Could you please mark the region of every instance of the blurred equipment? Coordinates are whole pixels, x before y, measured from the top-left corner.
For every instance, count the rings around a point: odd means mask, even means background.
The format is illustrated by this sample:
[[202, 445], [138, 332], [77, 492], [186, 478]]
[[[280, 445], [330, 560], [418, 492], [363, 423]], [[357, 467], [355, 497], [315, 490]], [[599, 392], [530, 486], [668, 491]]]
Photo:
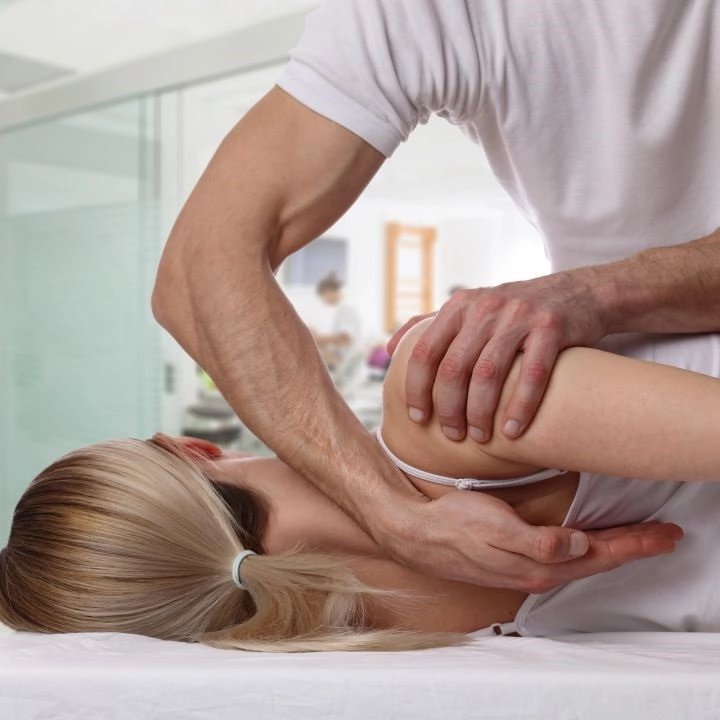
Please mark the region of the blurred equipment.
[[199, 402], [186, 408], [184, 418], [182, 431], [183, 435], [207, 440], [223, 448], [236, 448], [239, 444], [242, 433], [242, 425], [232, 409], [219, 394], [217, 398], [207, 397], [199, 398]]
[[202, 368], [198, 367], [197, 372], [200, 383], [197, 394], [197, 402], [185, 408], [182, 431], [183, 435], [209, 441], [223, 448], [230, 449], [235, 449], [239, 447], [243, 429], [241, 422], [231, 407], [220, 393], [211, 378]]

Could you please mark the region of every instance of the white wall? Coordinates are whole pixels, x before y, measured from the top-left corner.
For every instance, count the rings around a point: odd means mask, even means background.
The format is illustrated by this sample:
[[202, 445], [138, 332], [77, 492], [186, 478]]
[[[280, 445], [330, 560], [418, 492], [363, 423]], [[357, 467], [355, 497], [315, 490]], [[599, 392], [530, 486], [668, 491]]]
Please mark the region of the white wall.
[[[385, 245], [385, 227], [388, 222], [432, 226], [438, 229], [436, 248], [435, 306], [439, 307], [448, 298], [448, 289], [455, 284], [470, 287], [493, 286], [507, 281], [525, 279], [546, 273], [549, 267], [542, 244], [534, 229], [519, 213], [508, 198], [485, 203], [481, 196], [475, 204], [463, 199], [456, 203], [420, 204], [402, 203], [370, 197], [360, 199], [327, 234], [347, 238], [350, 244], [350, 267], [344, 298], [362, 312], [366, 339], [373, 341], [386, 338], [384, 331]], [[287, 288], [286, 292], [301, 316], [310, 325], [320, 326], [322, 309], [311, 288]]]
[[[474, 146], [454, 127], [439, 119], [433, 119], [426, 125], [420, 126], [386, 163], [355, 205], [327, 234], [349, 238], [351, 246], [351, 267], [345, 294], [363, 311], [366, 333], [370, 339], [384, 338], [384, 261], [385, 225], [390, 222], [434, 226], [438, 232], [436, 247], [435, 303], [439, 307], [447, 298], [448, 289], [453, 285], [473, 287], [490, 286], [545, 274], [550, 268], [537, 232], [520, 213], [493, 176], [482, 150]], [[308, 298], [294, 292], [290, 296], [302, 316], [311, 324], [313, 308]]]
[[[361, 199], [328, 231], [327, 235], [348, 240], [348, 275], [343, 293], [343, 301], [358, 309], [363, 319], [363, 333], [367, 341], [375, 341], [383, 338], [382, 325], [384, 294], [384, 252], [383, 239], [384, 225], [382, 207], [373, 202]], [[327, 308], [318, 300], [313, 287], [285, 286], [285, 292], [304, 321], [311, 327], [322, 328], [326, 323]], [[278, 277], [282, 282], [282, 271]]]

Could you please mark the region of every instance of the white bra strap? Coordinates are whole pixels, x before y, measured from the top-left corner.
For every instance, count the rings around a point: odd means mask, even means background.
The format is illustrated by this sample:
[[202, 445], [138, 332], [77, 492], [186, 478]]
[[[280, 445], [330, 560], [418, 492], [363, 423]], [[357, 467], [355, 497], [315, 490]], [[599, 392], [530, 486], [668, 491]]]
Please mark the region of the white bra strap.
[[453, 478], [432, 473], [416, 468], [401, 460], [389, 449], [381, 435], [380, 427], [376, 431], [377, 441], [386, 454], [399, 469], [419, 479], [439, 484], [455, 487], [460, 490], [470, 490], [503, 487], [523, 486], [556, 476], [564, 474], [566, 470], [554, 469], [545, 469], [522, 477], [486, 479], [472, 478]]

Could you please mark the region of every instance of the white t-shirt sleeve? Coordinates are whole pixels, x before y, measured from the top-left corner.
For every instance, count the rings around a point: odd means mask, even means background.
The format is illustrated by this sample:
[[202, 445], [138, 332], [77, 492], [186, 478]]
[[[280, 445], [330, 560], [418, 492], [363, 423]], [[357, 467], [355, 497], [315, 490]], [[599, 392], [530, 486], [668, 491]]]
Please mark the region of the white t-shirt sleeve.
[[426, 122], [431, 114], [438, 113], [458, 125], [477, 109], [481, 93], [478, 52], [465, 0], [326, 0], [322, 6], [308, 17], [305, 32], [277, 84], [306, 106], [360, 136], [386, 156], [390, 156], [418, 123]]

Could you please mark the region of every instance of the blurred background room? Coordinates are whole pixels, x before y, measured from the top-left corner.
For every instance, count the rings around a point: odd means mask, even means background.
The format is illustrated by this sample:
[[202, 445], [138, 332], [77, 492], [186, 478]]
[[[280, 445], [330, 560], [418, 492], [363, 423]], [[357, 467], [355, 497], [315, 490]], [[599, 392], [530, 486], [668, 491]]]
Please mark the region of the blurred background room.
[[[75, 447], [113, 437], [146, 437], [157, 431], [192, 434], [258, 452], [268, 452], [226, 405], [209, 378], [152, 319], [149, 302], [157, 261], [175, 216], [224, 135], [272, 85], [301, 32], [306, 15], [320, 2], [305, 0], [0, 0], [0, 535], [4, 544], [14, 503], [34, 475], [57, 456]], [[481, 149], [474, 152], [456, 128], [438, 119], [420, 127], [380, 172], [356, 205], [322, 238], [287, 261], [277, 274], [282, 287], [318, 339], [340, 334], [350, 338], [329, 361], [331, 374], [352, 408], [369, 428], [378, 420], [385, 340], [410, 316], [439, 307], [454, 288], [483, 286], [545, 274], [548, 268], [541, 242], [531, 224], [519, 214], [489, 170]], [[331, 276], [338, 284], [334, 302], [327, 302], [317, 285]]]

